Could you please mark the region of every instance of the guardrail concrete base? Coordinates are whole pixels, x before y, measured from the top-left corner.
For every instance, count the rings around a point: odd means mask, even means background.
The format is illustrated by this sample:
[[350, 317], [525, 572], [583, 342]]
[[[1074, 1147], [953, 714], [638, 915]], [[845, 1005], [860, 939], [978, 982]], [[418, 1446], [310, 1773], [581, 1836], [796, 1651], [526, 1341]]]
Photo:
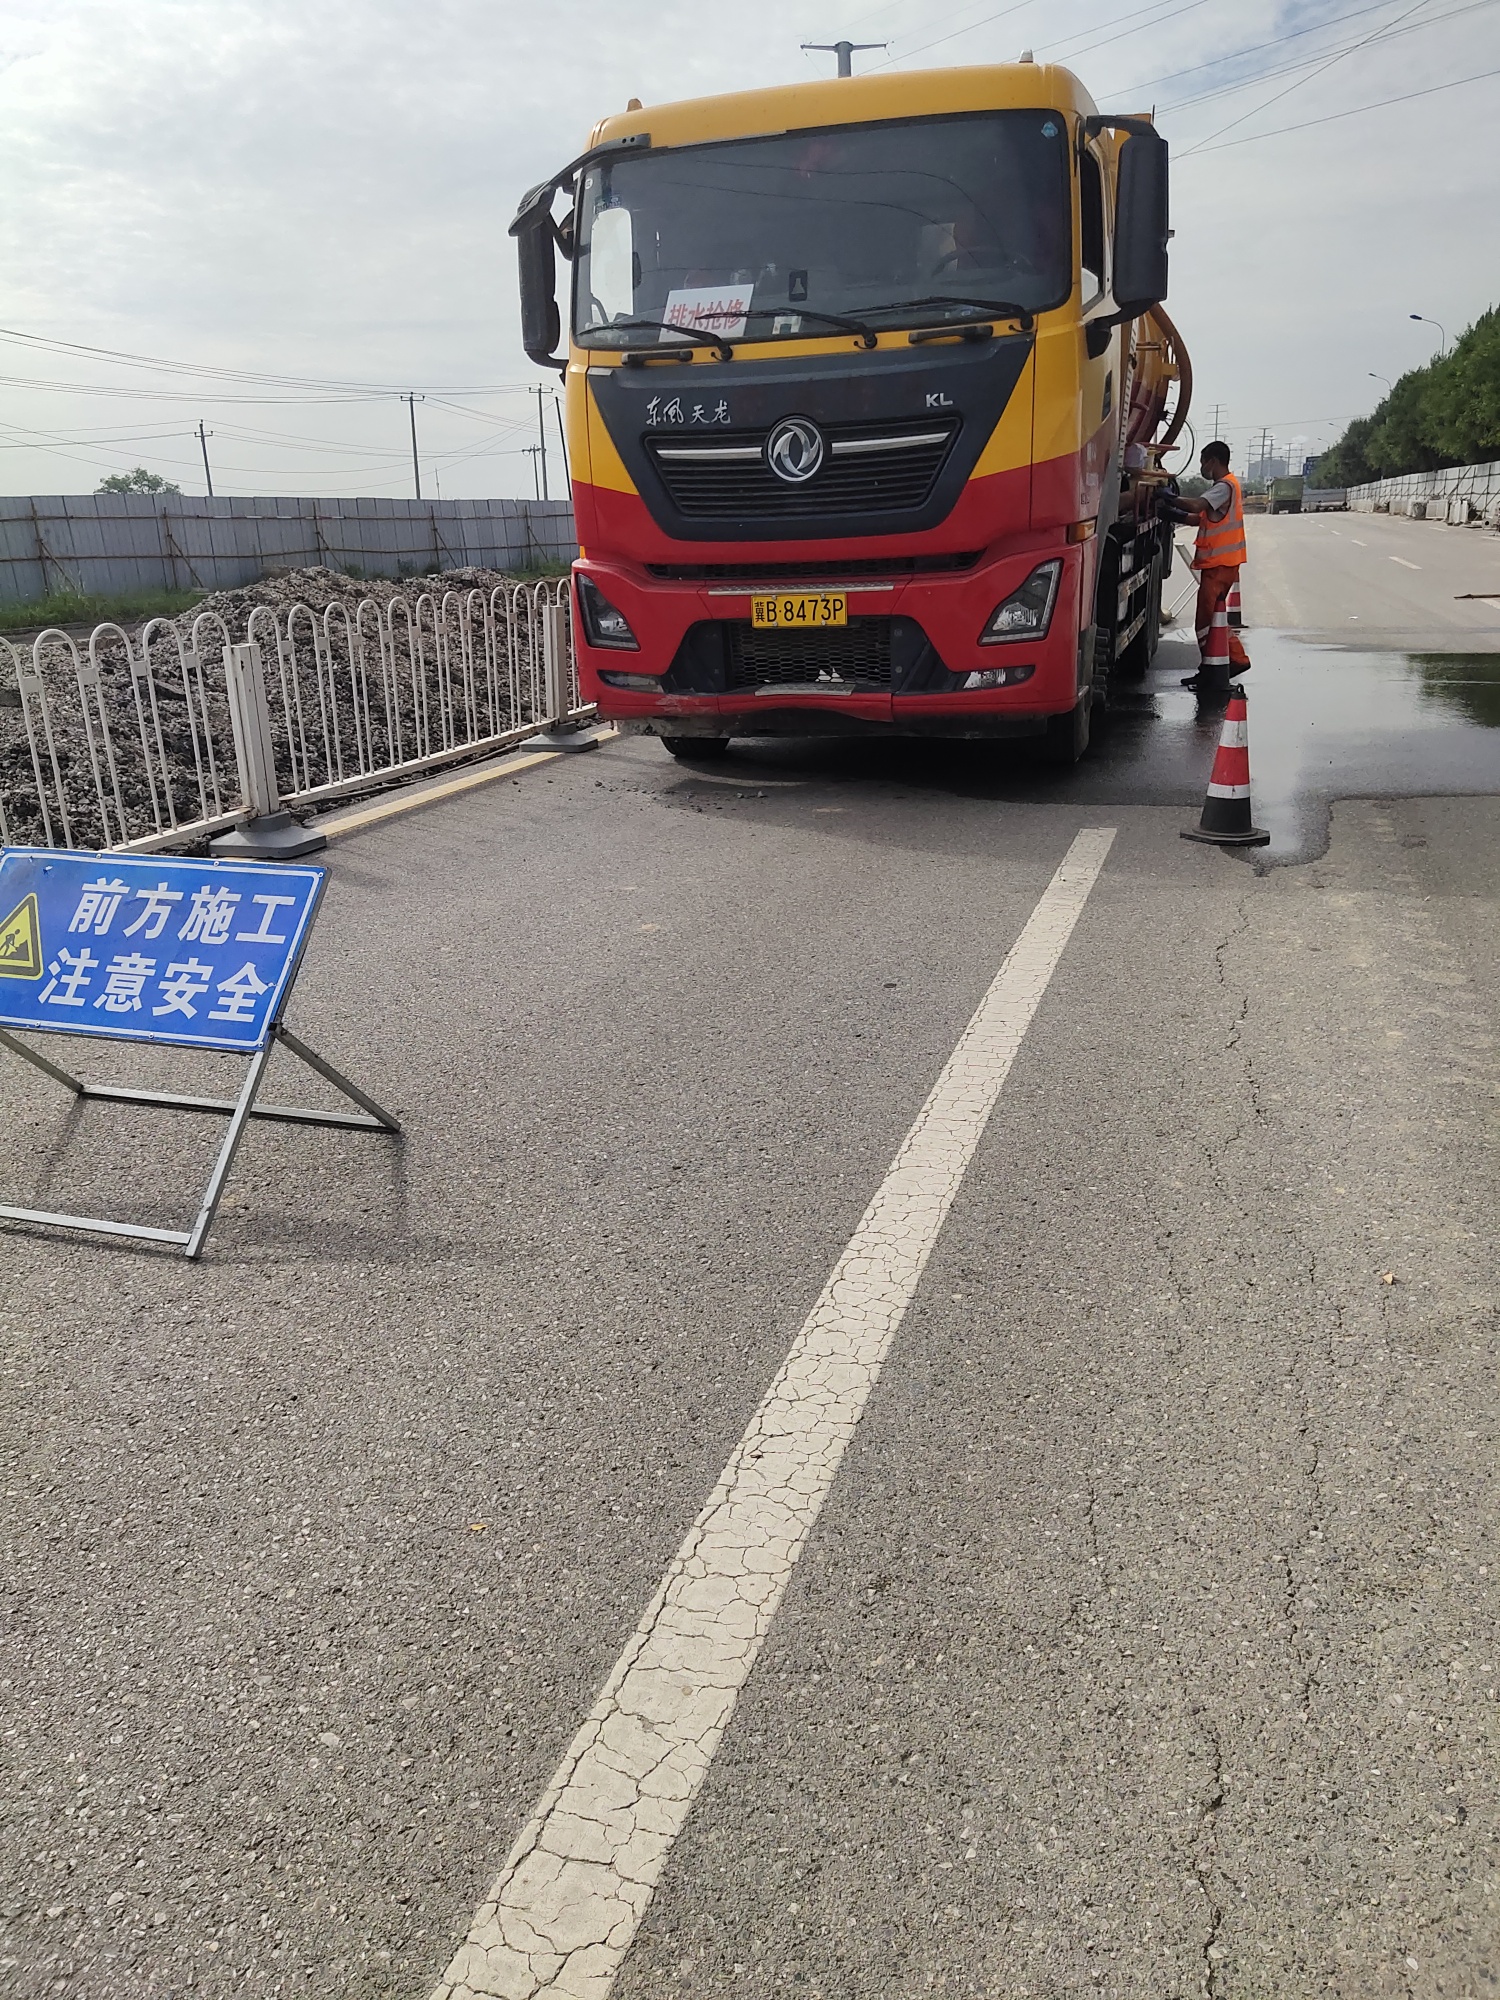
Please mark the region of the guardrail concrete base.
[[568, 753], [576, 753], [596, 749], [609, 733], [607, 729], [580, 725], [569, 727], [565, 725], [554, 725], [548, 729], [526, 739], [523, 748], [528, 751], [533, 749]]
[[282, 811], [251, 819], [240, 826], [209, 841], [210, 852], [217, 858], [269, 860], [292, 860], [327, 847], [326, 835], [303, 826], [290, 812]]

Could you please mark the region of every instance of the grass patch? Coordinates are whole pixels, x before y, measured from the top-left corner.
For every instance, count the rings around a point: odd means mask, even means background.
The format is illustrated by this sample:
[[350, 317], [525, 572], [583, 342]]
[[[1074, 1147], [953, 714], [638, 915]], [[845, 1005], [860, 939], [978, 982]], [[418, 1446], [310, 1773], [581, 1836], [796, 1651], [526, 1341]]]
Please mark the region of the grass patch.
[[105, 595], [59, 592], [36, 601], [0, 604], [0, 632], [115, 621], [124, 623], [160, 615], [174, 615], [200, 602], [207, 593], [198, 590], [180, 591], [157, 590]]

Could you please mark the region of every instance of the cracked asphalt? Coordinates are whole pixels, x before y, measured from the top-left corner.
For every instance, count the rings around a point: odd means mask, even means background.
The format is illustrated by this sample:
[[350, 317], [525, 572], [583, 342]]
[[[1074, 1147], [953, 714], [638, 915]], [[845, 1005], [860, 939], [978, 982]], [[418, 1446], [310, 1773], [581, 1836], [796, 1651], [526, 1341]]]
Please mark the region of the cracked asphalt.
[[[1494, 795], [1343, 798], [1318, 858], [1265, 872], [1177, 838], [1197, 804], [1131, 763], [1131, 738], [1089, 776], [994, 781], [979, 756], [746, 747], [694, 773], [632, 739], [344, 838], [289, 1023], [404, 1118], [405, 1141], [266, 1126], [247, 1141], [205, 1261], [10, 1230], [0, 1240], [0, 1991], [8, 2000], [430, 1995], [781, 1367], [966, 1024], [1081, 827], [1114, 825], [1116, 839], [1019, 1049], [612, 1991], [622, 2000], [681, 1995], [1199, 2000], [1491, 2000], [1500, 1990], [1497, 1860], [1496, 1060], [1500, 807]], [[126, 1107], [69, 1105], [10, 1061], [0, 1066], [0, 1171], [14, 1196], [174, 1223], [204, 1175], [217, 1128]], [[210, 1059], [93, 1047], [79, 1065], [195, 1086]], [[1178, 660], [1167, 646], [1157, 675], [1168, 729]]]

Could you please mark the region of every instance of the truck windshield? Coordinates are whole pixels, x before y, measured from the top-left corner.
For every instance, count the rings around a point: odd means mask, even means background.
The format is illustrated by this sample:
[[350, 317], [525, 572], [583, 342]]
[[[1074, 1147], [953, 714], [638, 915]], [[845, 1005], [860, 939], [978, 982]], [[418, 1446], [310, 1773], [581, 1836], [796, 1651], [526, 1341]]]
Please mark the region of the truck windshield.
[[580, 196], [574, 308], [576, 337], [586, 346], [660, 346], [673, 338], [662, 326], [738, 338], [806, 337], [829, 331], [821, 313], [884, 326], [975, 316], [963, 300], [994, 299], [1035, 311], [1062, 303], [1072, 289], [1071, 216], [1066, 128], [1062, 114], [1029, 109], [831, 129], [678, 149], [596, 163], [588, 169]]

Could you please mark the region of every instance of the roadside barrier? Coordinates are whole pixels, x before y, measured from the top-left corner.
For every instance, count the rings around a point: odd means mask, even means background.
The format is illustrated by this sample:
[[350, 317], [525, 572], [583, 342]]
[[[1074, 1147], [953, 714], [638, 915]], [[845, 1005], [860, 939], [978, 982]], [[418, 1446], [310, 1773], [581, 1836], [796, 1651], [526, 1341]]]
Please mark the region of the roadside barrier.
[[[152, 619], [133, 635], [117, 624], [98, 625], [84, 642], [56, 627], [40, 634], [25, 653], [0, 637], [0, 843], [149, 852], [175, 847], [422, 776], [449, 763], [503, 750], [551, 726], [587, 720], [595, 711], [579, 704], [564, 579], [334, 602], [319, 611], [300, 601], [280, 610], [257, 604], [242, 618], [205, 610], [191, 620]], [[240, 854], [294, 852], [284, 844], [256, 846], [253, 836], [235, 844]]]
[[1271, 835], [1252, 824], [1247, 707], [1244, 689], [1237, 684], [1232, 688], [1198, 828], [1180, 830], [1182, 838], [1201, 843], [1237, 846], [1269, 844]]
[[1347, 488], [1347, 504], [1352, 512], [1381, 512], [1456, 525], [1470, 525], [1481, 522], [1493, 529], [1500, 529], [1500, 460], [1446, 469], [1433, 472], [1403, 474]]

